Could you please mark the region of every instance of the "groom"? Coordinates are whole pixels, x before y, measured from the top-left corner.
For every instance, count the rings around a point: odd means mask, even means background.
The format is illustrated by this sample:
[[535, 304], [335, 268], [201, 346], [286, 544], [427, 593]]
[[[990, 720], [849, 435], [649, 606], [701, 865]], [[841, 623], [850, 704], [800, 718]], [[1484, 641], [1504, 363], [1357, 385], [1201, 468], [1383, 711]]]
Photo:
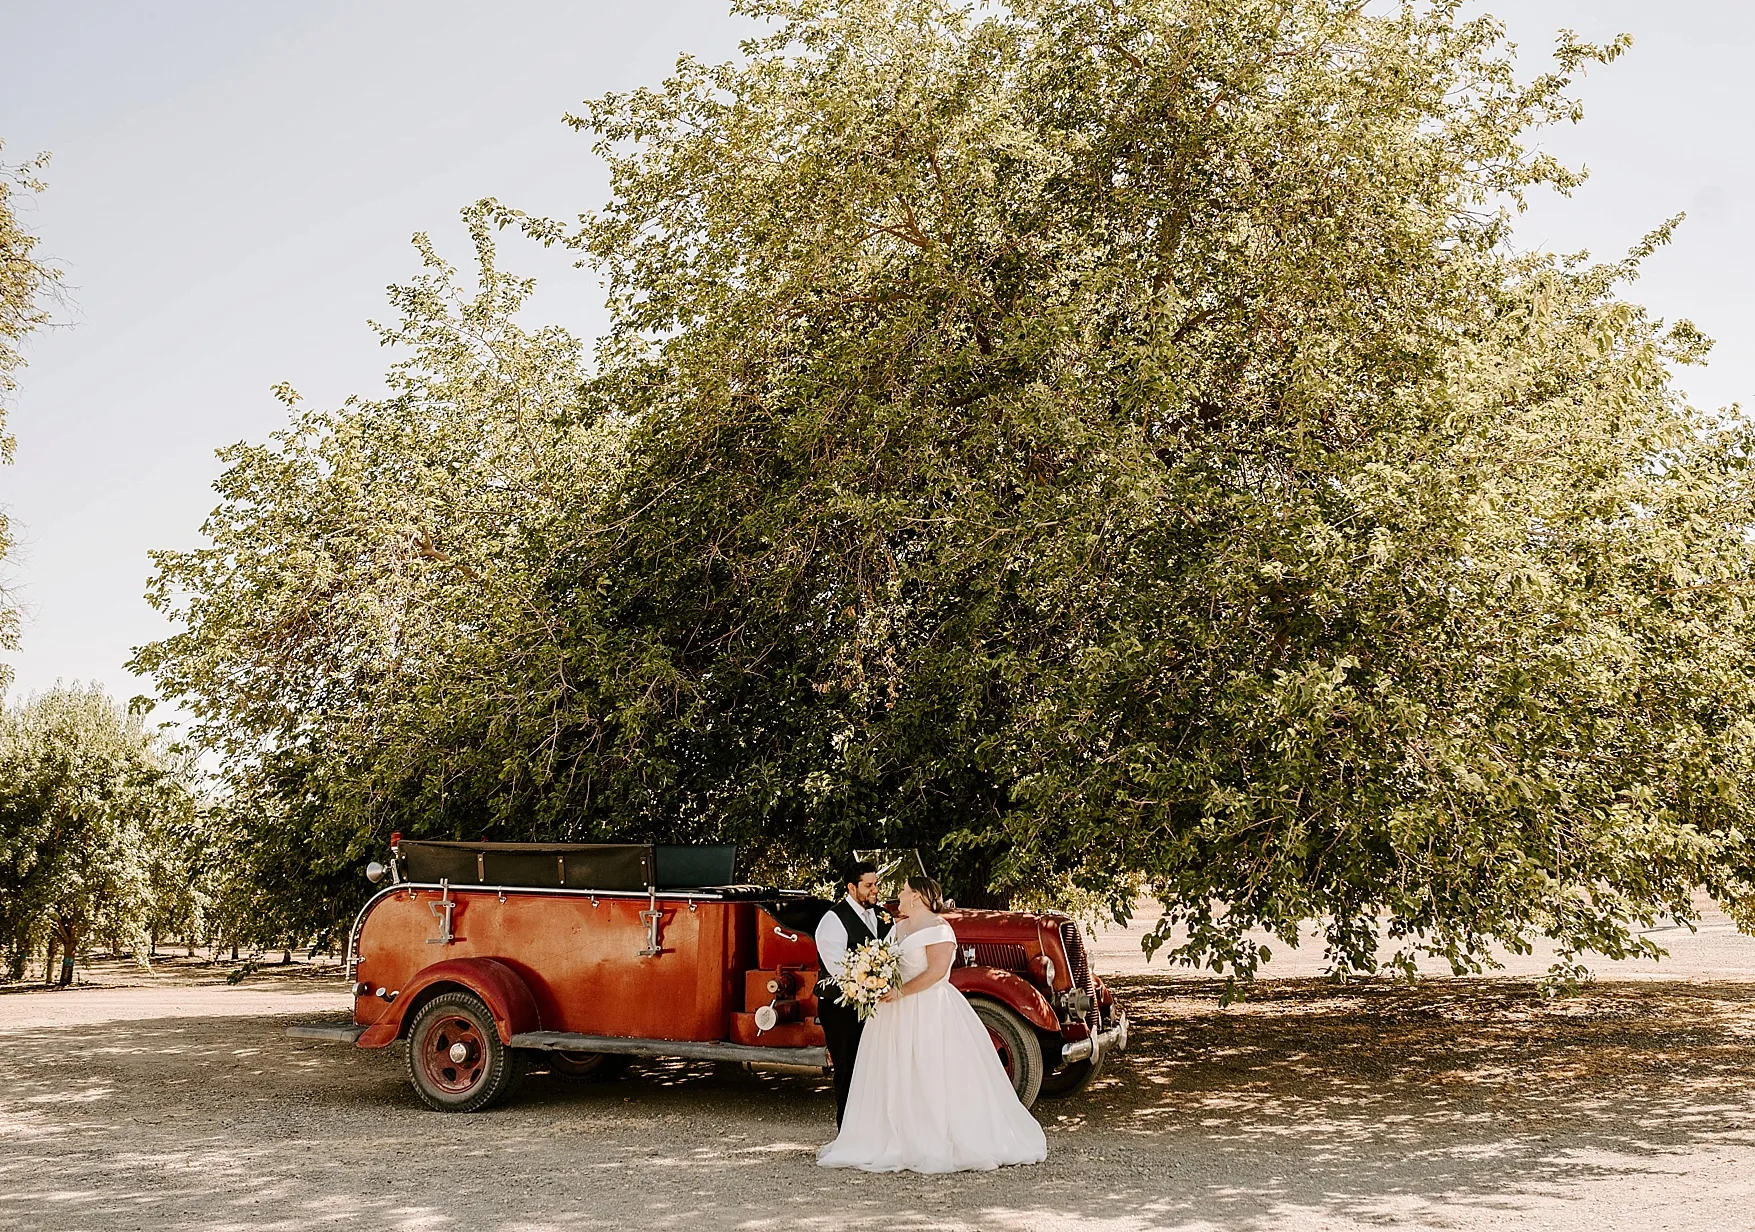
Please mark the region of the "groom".
[[878, 937], [882, 926], [876, 910], [879, 874], [877, 865], [869, 861], [854, 861], [845, 867], [842, 879], [846, 895], [821, 919], [814, 935], [821, 965], [821, 975], [814, 989], [818, 998], [818, 1019], [823, 1029], [832, 1065], [837, 1127], [842, 1123], [863, 1026], [854, 1007], [839, 1004], [837, 985], [849, 948]]

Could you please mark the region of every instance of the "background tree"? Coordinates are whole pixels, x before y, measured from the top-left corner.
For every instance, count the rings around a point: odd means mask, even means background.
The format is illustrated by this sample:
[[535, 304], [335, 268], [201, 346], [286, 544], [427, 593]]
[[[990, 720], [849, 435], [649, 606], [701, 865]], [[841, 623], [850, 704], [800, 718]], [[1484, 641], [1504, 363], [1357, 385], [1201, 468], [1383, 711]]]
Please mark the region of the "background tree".
[[154, 839], [193, 814], [188, 769], [137, 716], [123, 713], [99, 688], [59, 687], [6, 710], [0, 724], [0, 941], [11, 978], [22, 978], [30, 955], [47, 950], [46, 980], [60, 955], [59, 983], [71, 984], [76, 958], [88, 945], [101, 940], [145, 956], [152, 903], [150, 865], [165, 854], [154, 849]]
[[1749, 864], [1751, 500], [1745, 427], [1686, 406], [1669, 375], [1708, 346], [1692, 325], [1657, 322], [1621, 295], [1663, 229], [1620, 264], [1517, 254], [1509, 239], [1522, 194], [1579, 178], [1527, 145], [1542, 124], [1577, 117], [1570, 78], [1622, 49], [1560, 40], [1557, 71], [1520, 82], [1491, 19], [1464, 21], [1451, 0], [1376, 13], [1342, 0], [1025, 0], [981, 10], [935, 0], [774, 1], [739, 6], [776, 26], [735, 66], [683, 62], [663, 87], [597, 100], [579, 120], [612, 170], [612, 201], [576, 224], [493, 213], [598, 265], [609, 279], [612, 327], [588, 368], [570, 338], [513, 324], [524, 286], [495, 271], [479, 209], [480, 294], [464, 298], [428, 249], [428, 278], [394, 295], [415, 357], [395, 371], [396, 398], [304, 417], [269, 450], [235, 447], [203, 551], [162, 555], [152, 597], [186, 627], [136, 660], [197, 710], [237, 782], [280, 802], [275, 843], [311, 866], [311, 918], [334, 918], [359, 891], [341, 878], [385, 832], [730, 838], [773, 867], [864, 845], [920, 845], [966, 901], [1069, 883], [1125, 914], [1136, 886], [1158, 894], [1176, 957], [1247, 977], [1266, 955], [1246, 935], [1320, 920], [1338, 970], [1408, 969], [1423, 955], [1475, 968], [1491, 944], [1555, 937], [1565, 954], [1650, 952], [1634, 925], [1689, 914], [1695, 885], [1737, 898]]
[[[8, 398], [16, 388], [16, 373], [25, 363], [19, 346], [28, 334], [50, 319], [43, 305], [44, 297], [57, 286], [60, 272], [34, 257], [38, 241], [18, 218], [17, 207], [21, 193], [37, 193], [46, 187], [35, 174], [48, 166], [48, 155], [42, 154], [20, 167], [0, 162], [0, 463], [10, 462], [15, 442], [6, 429], [5, 412]], [[0, 650], [16, 646], [17, 612], [0, 592]], [[5, 559], [11, 544], [8, 520], [0, 510], [0, 561]], [[0, 690], [11, 680], [11, 668], [0, 663]]]
[[198, 943], [213, 947], [238, 939], [237, 931], [224, 928], [228, 916], [219, 903], [224, 851], [220, 843], [223, 832], [214, 807], [191, 789], [200, 777], [181, 750], [165, 750], [165, 775], [156, 783], [156, 799], [149, 802], [141, 845], [141, 872], [145, 882], [145, 910], [142, 923], [147, 939], [149, 955], [155, 955], [161, 940], [179, 938], [190, 956]]

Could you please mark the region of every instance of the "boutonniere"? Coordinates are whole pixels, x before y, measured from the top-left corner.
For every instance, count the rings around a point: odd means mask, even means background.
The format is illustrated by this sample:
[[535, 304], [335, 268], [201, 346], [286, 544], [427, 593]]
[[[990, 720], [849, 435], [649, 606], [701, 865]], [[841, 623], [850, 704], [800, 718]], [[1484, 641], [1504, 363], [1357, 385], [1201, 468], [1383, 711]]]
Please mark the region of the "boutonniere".
[[874, 913], [877, 919], [882, 923], [889, 923], [893, 922], [893, 917], [882, 907], [874, 907]]

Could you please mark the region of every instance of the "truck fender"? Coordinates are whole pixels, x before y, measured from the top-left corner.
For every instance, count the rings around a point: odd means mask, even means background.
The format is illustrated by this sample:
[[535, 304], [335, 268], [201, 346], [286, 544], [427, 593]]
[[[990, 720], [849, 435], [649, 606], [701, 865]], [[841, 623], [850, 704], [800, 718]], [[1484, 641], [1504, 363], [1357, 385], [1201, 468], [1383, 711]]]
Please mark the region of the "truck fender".
[[441, 985], [453, 985], [477, 995], [488, 1006], [501, 1042], [508, 1043], [518, 1033], [540, 1029], [539, 1011], [529, 988], [510, 966], [493, 958], [462, 958], [438, 962], [423, 969], [408, 983], [378, 1021], [369, 1026], [356, 1043], [357, 1048], [385, 1047], [401, 1036], [403, 1023], [412, 1010], [427, 999], [423, 994]]
[[953, 969], [949, 976], [950, 983], [967, 997], [984, 996], [1008, 1006], [1039, 1029], [1059, 1035], [1062, 1027], [1048, 1001], [1036, 987], [1013, 972], [991, 967], [962, 967]]

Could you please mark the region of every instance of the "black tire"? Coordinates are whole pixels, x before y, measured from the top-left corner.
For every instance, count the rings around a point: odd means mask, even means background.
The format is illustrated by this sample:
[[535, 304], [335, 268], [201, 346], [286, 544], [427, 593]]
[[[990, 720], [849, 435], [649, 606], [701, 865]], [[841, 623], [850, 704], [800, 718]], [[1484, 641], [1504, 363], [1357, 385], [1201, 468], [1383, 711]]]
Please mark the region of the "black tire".
[[405, 1065], [412, 1085], [422, 1101], [435, 1110], [447, 1112], [476, 1112], [509, 1098], [517, 1090], [524, 1073], [523, 1053], [500, 1042], [489, 1008], [474, 994], [460, 991], [440, 994], [421, 1007], [406, 1038]]
[[1061, 1098], [1076, 1094], [1102, 1073], [1106, 1058], [1101, 1053], [1095, 1058], [1069, 1063], [1043, 1078], [1040, 1090], [1041, 1097]]
[[604, 1081], [618, 1077], [625, 1072], [631, 1059], [628, 1055], [619, 1054], [554, 1050], [533, 1051], [528, 1059], [529, 1067], [548, 1070], [557, 1075], [583, 1080]]
[[997, 1002], [980, 997], [969, 1002], [992, 1038], [1019, 1101], [1026, 1109], [1033, 1105], [1041, 1090], [1044, 1072], [1042, 1051], [1034, 1030], [1023, 1018], [1009, 1008]]

